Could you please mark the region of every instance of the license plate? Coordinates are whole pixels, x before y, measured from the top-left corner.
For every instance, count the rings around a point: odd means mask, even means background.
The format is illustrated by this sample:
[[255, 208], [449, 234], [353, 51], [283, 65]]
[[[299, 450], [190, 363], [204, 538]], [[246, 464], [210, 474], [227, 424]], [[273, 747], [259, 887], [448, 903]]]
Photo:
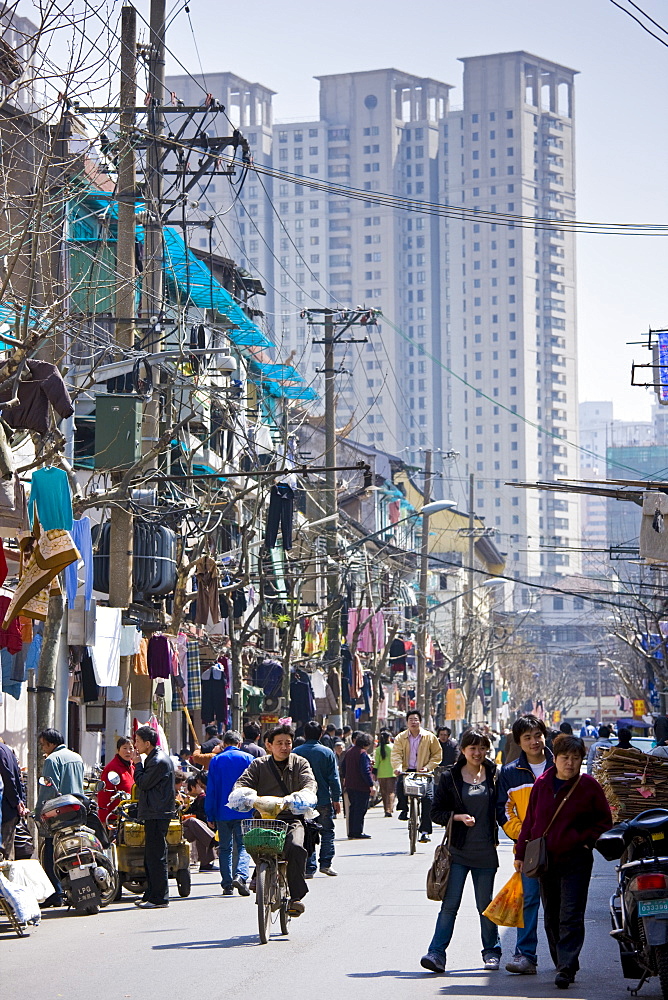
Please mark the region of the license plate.
[[82, 877], [70, 878], [70, 891], [72, 898], [72, 902], [74, 906], [86, 904], [99, 905], [99, 888], [91, 875], [85, 875]]
[[651, 900], [639, 901], [638, 908], [639, 916], [643, 917], [660, 915], [668, 917], [668, 899], [658, 899], [656, 900]]

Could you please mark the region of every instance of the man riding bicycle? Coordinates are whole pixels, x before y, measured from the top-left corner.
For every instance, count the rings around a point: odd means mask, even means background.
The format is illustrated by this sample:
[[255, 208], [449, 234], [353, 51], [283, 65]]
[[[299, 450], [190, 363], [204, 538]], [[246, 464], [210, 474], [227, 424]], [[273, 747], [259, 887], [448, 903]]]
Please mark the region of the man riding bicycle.
[[[400, 810], [399, 820], [408, 820], [408, 803], [404, 789], [403, 774], [408, 771], [433, 771], [435, 767], [441, 763], [442, 755], [442, 747], [436, 736], [421, 726], [422, 716], [418, 710], [410, 710], [406, 715], [407, 730], [402, 731], [396, 738], [391, 748], [391, 764], [397, 779], [396, 791], [398, 806]], [[419, 829], [421, 842], [427, 842], [432, 832], [432, 826], [430, 814], [431, 806], [431, 797], [425, 796], [421, 801], [421, 812]]]
[[294, 732], [289, 725], [280, 725], [273, 728], [264, 738], [269, 750], [269, 755], [255, 758], [235, 783], [229, 803], [234, 802], [236, 793], [245, 789], [253, 789], [259, 797], [269, 796], [286, 799], [285, 807], [276, 818], [288, 824], [283, 856], [287, 862], [287, 877], [290, 899], [288, 914], [293, 917], [301, 915], [305, 908], [302, 900], [309, 890], [304, 877], [307, 855], [304, 845], [304, 826], [301, 816], [290, 810], [291, 800], [302, 803], [308, 800], [315, 807], [317, 796], [317, 783], [308, 761], [304, 758], [292, 752]]

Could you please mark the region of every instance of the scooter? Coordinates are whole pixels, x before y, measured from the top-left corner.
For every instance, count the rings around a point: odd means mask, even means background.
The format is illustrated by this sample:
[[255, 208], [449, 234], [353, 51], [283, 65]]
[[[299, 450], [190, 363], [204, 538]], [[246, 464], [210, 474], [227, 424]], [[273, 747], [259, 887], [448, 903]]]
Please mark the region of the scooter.
[[[113, 862], [107, 853], [112, 847], [91, 801], [84, 796], [62, 795], [50, 779], [41, 777], [40, 784], [54, 789], [55, 795], [44, 803], [38, 816], [49, 837], [53, 837], [54, 871], [63, 888], [67, 902], [79, 914], [95, 914], [115, 899], [118, 886], [118, 873]], [[99, 782], [97, 788], [103, 787], [103, 782]]]
[[[146, 874], [144, 864], [144, 825], [137, 820], [137, 801], [125, 792], [118, 792], [112, 797], [111, 804], [116, 803], [106, 820], [113, 837], [118, 865], [119, 891], [121, 886], [134, 893], [144, 893], [146, 886]], [[171, 820], [167, 834], [169, 876], [175, 878], [179, 896], [188, 897], [191, 891], [190, 858], [190, 846], [183, 836], [181, 816]], [[120, 783], [120, 776], [112, 771], [107, 774], [107, 781], [115, 787]]]
[[612, 926], [611, 935], [619, 943], [622, 971], [625, 978], [639, 980], [638, 986], [630, 992], [635, 996], [648, 979], [658, 975], [664, 1000], [668, 1000], [668, 809], [656, 808], [641, 813], [629, 820], [618, 824], [602, 835], [595, 846], [607, 861], [619, 860], [617, 889], [610, 901]]

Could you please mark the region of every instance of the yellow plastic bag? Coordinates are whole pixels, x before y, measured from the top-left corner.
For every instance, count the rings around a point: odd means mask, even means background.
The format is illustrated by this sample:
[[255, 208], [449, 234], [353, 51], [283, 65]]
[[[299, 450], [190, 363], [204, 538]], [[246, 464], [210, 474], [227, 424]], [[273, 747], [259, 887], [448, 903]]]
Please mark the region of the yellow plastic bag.
[[515, 871], [513, 875], [494, 898], [485, 910], [484, 915], [497, 925], [524, 928], [523, 913], [524, 900], [521, 873]]

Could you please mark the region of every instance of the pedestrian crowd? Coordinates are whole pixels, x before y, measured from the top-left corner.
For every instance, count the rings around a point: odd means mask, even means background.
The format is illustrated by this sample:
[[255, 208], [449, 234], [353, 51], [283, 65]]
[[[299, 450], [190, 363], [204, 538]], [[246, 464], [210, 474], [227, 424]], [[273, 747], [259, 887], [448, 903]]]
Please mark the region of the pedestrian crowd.
[[[514, 975], [536, 975], [539, 909], [542, 903], [547, 941], [556, 972], [555, 985], [565, 989], [575, 980], [585, 933], [585, 913], [595, 842], [613, 824], [608, 802], [591, 772], [598, 752], [613, 745], [611, 728], [586, 720], [577, 737], [568, 723], [549, 734], [543, 721], [532, 714], [520, 717], [500, 739], [486, 727], [466, 729], [457, 743], [448, 727], [427, 731], [417, 710], [406, 715], [406, 728], [396, 735], [383, 728], [375, 741], [368, 733], [308, 721], [298, 739], [289, 725], [281, 724], [263, 734], [255, 723], [246, 723], [242, 733], [206, 727], [206, 739], [180, 768], [159, 745], [158, 732], [149, 725], [139, 726], [133, 737], [120, 737], [115, 755], [102, 770], [98, 806], [101, 822], [111, 820], [118, 791], [130, 796], [135, 788], [138, 821], [144, 826], [145, 891], [134, 903], [144, 910], [169, 906], [167, 833], [173, 816], [180, 815], [184, 836], [194, 847], [200, 872], [219, 872], [223, 896], [249, 896], [254, 889], [251, 860], [243, 844], [242, 822], [254, 812], [238, 805], [248, 792], [283, 800], [278, 817], [288, 824], [285, 850], [291, 916], [303, 914], [308, 881], [318, 873], [335, 878], [335, 819], [343, 813], [349, 840], [371, 840], [364, 828], [368, 805], [378, 797], [385, 817], [409, 820], [408, 782], [420, 773], [435, 779], [419, 799], [418, 832], [422, 843], [430, 842], [433, 823], [445, 827], [450, 868], [434, 932], [421, 966], [434, 973], [444, 972], [465, 885], [470, 875], [479, 916], [483, 966], [490, 973], [500, 969], [502, 955], [498, 927], [484, 912], [493, 900], [500, 829], [514, 843], [514, 867], [521, 881], [523, 917], [506, 970]], [[38, 738], [44, 761], [35, 815], [54, 793], [84, 796], [83, 758], [66, 747], [60, 732], [47, 728]], [[13, 751], [0, 741], [0, 850], [5, 858], [20, 857], [14, 841], [28, 813], [20, 770]], [[53, 841], [46, 836], [42, 858], [54, 891], [42, 906], [62, 906], [64, 893], [54, 872]], [[317, 812], [317, 834], [304, 821], [305, 806]], [[615, 745], [630, 747], [631, 731], [620, 728]], [[668, 752], [668, 728], [656, 751]]]
[[[590, 772], [598, 748], [611, 746], [609, 727], [601, 726], [597, 732], [588, 719], [585, 725], [586, 735], [596, 740], [587, 754], [583, 738], [561, 730], [548, 747], [548, 733], [544, 722], [531, 714], [514, 721], [511, 740], [517, 752], [508, 746], [507, 762], [499, 768], [489, 757], [491, 743], [488, 734], [471, 729], [462, 736], [458, 761], [443, 773], [436, 790], [431, 811], [432, 820], [448, 828], [451, 866], [435, 930], [421, 966], [435, 973], [445, 972], [447, 955], [466, 880], [471, 875], [479, 918], [484, 968], [492, 973], [501, 967], [501, 947], [497, 925], [485, 913], [494, 898], [494, 881], [498, 866], [499, 826], [514, 844], [514, 864], [522, 885], [522, 925], [517, 930], [514, 953], [504, 968], [517, 976], [537, 974], [538, 919], [541, 902], [550, 954], [556, 970], [555, 985], [564, 990], [575, 980], [585, 933], [585, 913], [593, 862], [593, 849], [600, 835], [612, 826], [611, 810], [601, 787]], [[586, 756], [588, 773], [581, 773]]]

